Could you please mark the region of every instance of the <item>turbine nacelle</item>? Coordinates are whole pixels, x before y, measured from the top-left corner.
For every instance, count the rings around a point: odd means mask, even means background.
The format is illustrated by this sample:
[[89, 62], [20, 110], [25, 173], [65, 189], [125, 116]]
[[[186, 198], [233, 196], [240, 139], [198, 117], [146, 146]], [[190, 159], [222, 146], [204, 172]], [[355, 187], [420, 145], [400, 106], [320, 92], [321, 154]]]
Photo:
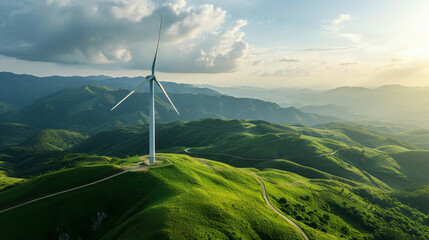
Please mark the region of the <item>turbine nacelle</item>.
[[168, 95], [161, 83], [159, 82], [155, 76], [156, 65], [158, 52], [159, 43], [161, 31], [162, 21], [162, 17], [161, 15], [160, 28], [159, 26], [158, 39], [155, 54], [151, 70], [152, 70], [151, 75], [146, 76], [144, 81], [140, 84], [125, 97], [114, 106], [111, 110], [112, 111], [113, 110], [136, 91], [140, 88], [143, 87], [146, 82], [151, 81], [155, 81], [166, 97], [178, 115], [180, 115], [180, 114], [171, 100]]

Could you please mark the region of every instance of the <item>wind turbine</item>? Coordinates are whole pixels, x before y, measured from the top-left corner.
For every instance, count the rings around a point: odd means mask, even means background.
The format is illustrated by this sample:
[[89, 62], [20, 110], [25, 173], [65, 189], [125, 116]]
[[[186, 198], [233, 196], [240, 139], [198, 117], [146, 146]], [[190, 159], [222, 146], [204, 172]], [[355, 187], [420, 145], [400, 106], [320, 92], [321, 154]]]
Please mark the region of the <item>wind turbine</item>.
[[153, 164], [155, 161], [155, 123], [154, 88], [154, 83], [156, 83], [162, 91], [178, 115], [180, 114], [171, 100], [168, 95], [161, 83], [156, 79], [155, 72], [158, 50], [161, 32], [162, 22], [162, 15], [161, 17], [157, 43], [156, 50], [152, 66], [152, 74], [147, 76], [145, 80], [120, 101], [110, 110], [112, 111], [125, 100], [130, 96], [138, 89], [144, 86], [145, 83], [149, 81], [150, 90], [150, 94], [149, 109], [150, 109], [149, 116], [149, 150], [150, 164]]

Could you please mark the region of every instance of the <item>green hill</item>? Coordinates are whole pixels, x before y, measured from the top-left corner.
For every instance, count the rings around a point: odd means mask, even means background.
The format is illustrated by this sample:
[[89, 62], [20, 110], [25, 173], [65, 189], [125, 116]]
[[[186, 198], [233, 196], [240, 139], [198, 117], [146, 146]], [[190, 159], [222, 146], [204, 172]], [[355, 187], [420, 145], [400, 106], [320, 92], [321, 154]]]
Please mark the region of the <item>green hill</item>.
[[[35, 202], [0, 214], [0, 239], [68, 239], [302, 239], [297, 231], [268, 207], [262, 198], [259, 180], [264, 183], [269, 200], [278, 210], [298, 224], [311, 239], [357, 239], [361, 240], [408, 239], [429, 240], [428, 192], [429, 151], [418, 150], [412, 145], [393, 137], [394, 128], [360, 128], [350, 123], [345, 124], [331, 123], [318, 128], [294, 124], [278, 124], [260, 120], [203, 119], [194, 121], [178, 121], [156, 124], [158, 161], [161, 165], [126, 173], [91, 186]], [[126, 126], [111, 130], [102, 131], [90, 137], [67, 130], [47, 129], [19, 138], [19, 129], [32, 128], [25, 125], [11, 124], [9, 136], [17, 136], [14, 144], [2, 149], [0, 156], [0, 210], [37, 198], [92, 182], [136, 166], [142, 161], [141, 156], [147, 154], [148, 130], [146, 125]]]
[[[288, 172], [270, 169], [259, 171], [255, 169], [238, 169], [222, 163], [175, 154], [160, 154], [158, 161], [171, 161], [172, 164], [143, 171], [129, 172], [103, 182], [81, 189], [41, 200], [0, 214], [0, 239], [59, 238], [108, 239], [302, 239], [296, 230], [282, 218], [275, 214], [264, 202], [257, 176], [260, 176], [265, 185], [269, 200], [280, 211], [294, 220], [306, 233], [312, 239], [391, 239], [392, 233], [404, 239], [428, 239], [427, 234], [429, 217], [389, 197], [384, 191], [363, 185], [353, 185], [335, 180], [310, 179]], [[29, 180], [13, 188], [0, 192], [0, 209], [40, 196], [90, 182], [115, 173], [120, 166], [136, 164], [136, 158], [117, 160], [107, 164], [91, 163], [64, 170], [51, 172]], [[399, 220], [393, 224], [388, 224], [391, 218]]]
[[356, 142], [361, 146], [369, 147], [374, 148], [387, 145], [394, 145], [405, 148], [412, 149], [416, 149], [416, 147], [406, 142], [400, 140], [396, 138], [390, 136], [385, 132], [394, 131], [394, 130], [381, 129], [367, 124], [364, 125], [351, 122], [347, 122], [343, 123], [334, 122], [329, 124], [318, 125], [315, 127], [322, 128], [331, 129], [340, 131], [346, 135], [351, 139]]
[[403, 203], [413, 207], [429, 216], [429, 185], [415, 185], [407, 188], [401, 191], [397, 191], [392, 193], [391, 196], [397, 199]]
[[0, 116], [15, 111], [19, 109], [19, 106], [15, 105], [7, 104], [3, 102], [0, 102]]
[[406, 149], [406, 148], [395, 145], [387, 145], [385, 146], [381, 146], [376, 148], [376, 150], [378, 150], [388, 153], [397, 153], [407, 151], [409, 151], [409, 149]]
[[[227, 169], [216, 172], [196, 160], [186, 156], [167, 156], [174, 164], [167, 167], [152, 169], [148, 172], [131, 172], [111, 180], [90, 187], [53, 198], [47, 199], [0, 215], [0, 223], [3, 229], [0, 233], [0, 238], [15, 239], [42, 238], [57, 238], [61, 235], [68, 235], [73, 238], [98, 239], [220, 239], [300, 239], [299, 234], [286, 222], [268, 208], [261, 197], [259, 184], [253, 177], [239, 170], [223, 165]], [[79, 168], [50, 174], [35, 179], [10, 190], [0, 193], [0, 206], [4, 206], [17, 199], [22, 199], [28, 190], [40, 189], [41, 183], [46, 181], [58, 185], [74, 185], [66, 180], [76, 181], [75, 175], [79, 176], [79, 181], [84, 181], [99, 175], [106, 167], [93, 167]], [[40, 213], [28, 215], [28, 211]], [[105, 219], [96, 217], [105, 215]], [[19, 225], [13, 224], [20, 221]]]
[[29, 137], [33, 135], [38, 131], [40, 131], [38, 129], [24, 124], [12, 123], [0, 123], [0, 149], [7, 147], [16, 146], [20, 144]]
[[429, 150], [429, 130], [427, 129], [418, 129], [420, 130], [415, 130], [407, 132], [404, 132], [396, 135], [396, 137], [402, 140], [410, 143], [422, 149]]
[[[363, 146], [354, 140], [364, 141], [364, 138], [350, 137], [340, 130], [320, 129], [288, 124], [274, 124], [262, 121], [205, 119], [200, 121], [182, 122], [175, 122], [167, 124], [159, 124], [156, 131], [157, 137], [157, 150], [163, 152], [174, 152], [181, 153], [186, 152], [191, 155], [205, 157], [227, 163], [237, 167], [276, 168], [302, 174], [306, 172], [304, 176], [312, 178], [312, 174], [325, 179], [332, 179], [332, 175], [338, 179], [359, 182], [386, 189], [390, 187], [399, 188], [410, 184], [418, 179], [423, 182], [429, 182], [424, 176], [416, 178], [398, 162], [396, 157], [391, 156], [392, 152], [387, 152]], [[126, 127], [98, 133], [72, 148], [71, 151], [76, 152], [123, 157], [141, 154], [147, 154], [148, 138], [147, 127]], [[371, 134], [367, 135], [374, 138], [373, 145], [379, 145], [386, 141], [382, 136]], [[406, 145], [399, 140], [389, 137], [390, 141]], [[429, 168], [422, 165], [422, 169], [428, 170]]]
[[[142, 93], [138, 92], [133, 95], [118, 108], [113, 111], [109, 110], [130, 91], [125, 89], [114, 89], [99, 85], [88, 85], [83, 87], [66, 89], [44, 98], [37, 100], [34, 104], [24, 107], [20, 110], [3, 118], [3, 122], [19, 122], [44, 129], [48, 128], [65, 129], [73, 131], [94, 133], [101, 130], [126, 125], [147, 124], [148, 117], [149, 97], [148, 93]], [[169, 93], [182, 115], [178, 116], [162, 95], [156, 99], [157, 122], [168, 122], [176, 120], [194, 120], [208, 117], [219, 118], [267, 120], [273, 122], [283, 122], [298, 123], [310, 125], [337, 120], [336, 118], [305, 113], [295, 108], [282, 108], [276, 104], [253, 99], [236, 98], [227, 96], [213, 96], [198, 94], [173, 94]]]
[[78, 133], [65, 130], [50, 129], [46, 129], [40, 131], [34, 135], [24, 141], [21, 145], [23, 147], [28, 148], [34, 151], [53, 151], [58, 150], [60, 151], [65, 150], [71, 147], [87, 138], [85, 135]]
[[429, 170], [429, 151], [408, 151], [404, 152], [400, 152], [391, 155], [398, 163], [404, 171], [408, 173], [408, 176], [418, 183], [425, 184], [429, 181], [428, 168]]

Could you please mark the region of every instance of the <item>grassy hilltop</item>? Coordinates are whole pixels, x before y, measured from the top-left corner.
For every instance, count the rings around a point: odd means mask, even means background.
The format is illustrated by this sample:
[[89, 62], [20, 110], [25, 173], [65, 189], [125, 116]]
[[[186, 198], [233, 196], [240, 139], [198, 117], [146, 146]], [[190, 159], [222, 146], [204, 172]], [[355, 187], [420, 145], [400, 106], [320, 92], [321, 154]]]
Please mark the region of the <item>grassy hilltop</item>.
[[[226, 165], [221, 165], [223, 169], [214, 171], [195, 159], [178, 155], [166, 155], [174, 164], [163, 168], [154, 168], [147, 172], [132, 172], [97, 185], [23, 207], [0, 215], [0, 224], [9, 231], [0, 231], [0, 238], [19, 239], [54, 237], [66, 232], [74, 237], [78, 236], [91, 239], [164, 239], [168, 238], [179, 239], [236, 239], [240, 238], [253, 239], [300, 239], [299, 234], [289, 225], [268, 209], [261, 196], [258, 182], [250, 175]], [[77, 184], [74, 175], [79, 175], [79, 181], [83, 182], [116, 170], [108, 164], [99, 166], [84, 166], [44, 175], [0, 194], [0, 205], [4, 206], [13, 201], [28, 198], [28, 191], [60, 189]], [[94, 231], [91, 220], [100, 212], [107, 214], [106, 219], [100, 227]], [[50, 189], [43, 188], [44, 181], [55, 185]], [[28, 212], [36, 212], [43, 213], [28, 216]], [[28, 231], [20, 231], [23, 227]], [[19, 221], [20, 225], [14, 224]]]
[[[384, 191], [363, 185], [355, 186], [335, 180], [313, 180], [288, 172], [271, 169], [261, 171], [254, 169], [238, 169], [222, 163], [206, 160], [200, 160], [183, 155], [163, 154], [162, 158], [168, 158], [173, 164], [163, 167], [128, 173], [90, 187], [43, 200], [5, 213], [0, 214], [0, 222], [5, 231], [0, 231], [0, 238], [15, 239], [42, 238], [56, 238], [67, 235], [73, 238], [81, 237], [88, 239], [301, 239], [298, 233], [286, 222], [274, 213], [265, 205], [258, 182], [253, 174], [259, 175], [265, 183], [270, 201], [282, 212], [293, 219], [304, 229], [311, 239], [386, 239], [396, 232], [407, 238], [412, 236], [422, 239], [427, 239], [424, 232], [429, 230], [428, 224], [429, 218], [423, 214], [390, 198]], [[74, 186], [117, 172], [121, 165], [139, 162], [137, 157], [125, 161], [112, 160], [108, 163], [101, 164], [96, 162], [77, 166], [73, 168], [45, 174], [25, 182], [16, 187], [0, 193], [0, 206], [5, 206], [48, 193]], [[391, 228], [387, 221], [393, 217], [401, 220], [396, 228]]]

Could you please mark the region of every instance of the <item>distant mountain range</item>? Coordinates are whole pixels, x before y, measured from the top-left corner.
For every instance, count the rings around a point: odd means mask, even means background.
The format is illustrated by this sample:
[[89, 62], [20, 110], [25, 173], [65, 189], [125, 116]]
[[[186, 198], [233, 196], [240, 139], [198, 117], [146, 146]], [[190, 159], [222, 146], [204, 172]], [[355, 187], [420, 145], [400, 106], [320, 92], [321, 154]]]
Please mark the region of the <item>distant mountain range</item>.
[[326, 115], [330, 115], [349, 120], [372, 119], [387, 121], [393, 121], [402, 123], [413, 124], [423, 127], [429, 127], [429, 112], [426, 110], [429, 105], [429, 87], [407, 87], [399, 85], [387, 85], [372, 89], [361, 87], [341, 87], [325, 91], [320, 91], [298, 88], [283, 88], [273, 89], [232, 87], [228, 88], [210, 87], [222, 93], [234, 96], [259, 98], [265, 100], [273, 101], [284, 107], [291, 106], [299, 107], [301, 110], [316, 113], [322, 112]]
[[[115, 89], [100, 85], [87, 85], [85, 86], [65, 89], [36, 101], [32, 104], [23, 107], [19, 110], [2, 117], [2, 122], [11, 122], [22, 123], [39, 128], [54, 128], [93, 133], [105, 129], [126, 125], [145, 124], [148, 120], [148, 93], [136, 93], [114, 111], [110, 111], [111, 107], [130, 91], [125, 89]], [[219, 95], [194, 94], [188, 93], [178, 94], [173, 91], [170, 95], [182, 115], [178, 116], [162, 95], [156, 96], [156, 104], [157, 118], [159, 122], [168, 122], [176, 120], [194, 120], [204, 118], [219, 118], [265, 120], [278, 123], [296, 123], [311, 125], [339, 120], [338, 118], [303, 112], [293, 107], [283, 108], [276, 104], [260, 100]]]
[[[239, 87], [219, 87], [208, 85], [197, 86], [189, 84], [180, 84], [169, 82], [164, 82], [166, 90], [171, 94], [188, 94], [195, 95], [194, 98], [178, 96], [176, 101], [184, 101], [184, 108], [193, 107], [189, 114], [197, 114], [193, 117], [187, 116], [181, 120], [193, 120], [205, 117], [262, 119], [274, 122], [289, 122], [306, 124], [310, 125], [335, 120], [359, 120], [368, 119], [411, 124], [426, 128], [429, 127], [429, 113], [427, 109], [429, 102], [429, 87], [408, 87], [397, 85], [388, 85], [372, 89], [360, 87], [340, 87], [335, 89], [324, 91], [301, 88], [285, 88], [267, 89], [247, 86]], [[114, 78], [106, 76], [68, 77], [55, 76], [47, 77], [37, 77], [29, 75], [21, 75], [5, 72], [0, 72], [0, 118], [12, 112], [17, 112], [20, 107], [32, 104], [39, 98], [45, 98], [65, 88], [74, 88], [92, 84], [100, 84], [108, 87], [132, 89], [142, 81], [144, 77], [126, 78], [128, 77]], [[215, 103], [221, 99], [228, 99], [221, 95], [227, 95], [240, 98], [233, 103], [239, 105], [225, 106], [220, 105], [230, 102]], [[160, 121], [170, 121], [178, 118], [166, 118], [161, 115]], [[269, 105], [266, 111], [259, 108], [265, 104]], [[253, 99], [258, 99], [275, 103], [263, 103]], [[284, 110], [279, 109], [288, 109], [288, 117], [284, 115]], [[210, 101], [210, 105], [198, 104], [206, 101]], [[144, 93], [148, 91], [147, 86], [141, 89]], [[258, 102], [260, 107], [250, 106]], [[322, 117], [317, 115], [332, 116], [331, 118]], [[195, 111], [196, 107], [203, 111]], [[139, 122], [146, 123], [146, 119]], [[125, 121], [130, 124], [134, 121]], [[243, 105], [243, 101], [249, 102]], [[275, 109], [277, 113], [271, 113]], [[117, 124], [122, 125], [121, 120]], [[310, 115], [302, 112], [311, 113]]]
[[[36, 99], [47, 96], [65, 88], [82, 86], [90, 84], [100, 84], [114, 88], [122, 88], [133, 89], [146, 78], [141, 77], [127, 78], [129, 77], [114, 78], [106, 76], [93, 76], [83, 77], [79, 76], [65, 77], [61, 76], [39, 77], [28, 75], [20, 75], [8, 72], [0, 72], [0, 114], [7, 106], [16, 105], [25, 105], [30, 104]], [[220, 95], [217, 91], [206, 88], [198, 87], [188, 84], [181, 84], [170, 82], [163, 82], [163, 85], [169, 93], [187, 93], [213, 95]], [[148, 91], [148, 86], [139, 89], [142, 91]], [[156, 92], [160, 92], [160, 90], [156, 88]]]

